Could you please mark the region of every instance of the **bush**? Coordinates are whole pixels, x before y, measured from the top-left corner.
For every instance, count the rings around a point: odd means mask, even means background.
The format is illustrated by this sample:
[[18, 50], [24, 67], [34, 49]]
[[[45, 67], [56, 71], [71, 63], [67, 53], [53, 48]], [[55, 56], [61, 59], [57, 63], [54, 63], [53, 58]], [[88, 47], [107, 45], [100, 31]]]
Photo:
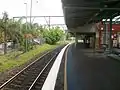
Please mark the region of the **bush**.
[[51, 45], [55, 44], [59, 41], [61, 41], [59, 40], [63, 37], [64, 33], [60, 28], [56, 27], [57, 28], [53, 28], [50, 30], [45, 30], [43, 34], [43, 36], [45, 39], [46, 43], [51, 44]]

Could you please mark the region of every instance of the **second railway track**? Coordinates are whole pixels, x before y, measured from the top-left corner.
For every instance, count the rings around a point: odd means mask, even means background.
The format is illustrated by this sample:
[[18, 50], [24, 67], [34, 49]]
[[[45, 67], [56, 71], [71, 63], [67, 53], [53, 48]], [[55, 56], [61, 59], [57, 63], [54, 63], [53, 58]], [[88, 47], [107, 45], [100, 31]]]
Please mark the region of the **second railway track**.
[[57, 55], [60, 51], [63, 46], [61, 47], [60, 47], [52, 51], [47, 53], [41, 57], [30, 64], [14, 76], [2, 85], [0, 86], [0, 90], [39, 90], [41, 89], [43, 84], [44, 84], [44, 82], [54, 62], [56, 57], [57, 57]]

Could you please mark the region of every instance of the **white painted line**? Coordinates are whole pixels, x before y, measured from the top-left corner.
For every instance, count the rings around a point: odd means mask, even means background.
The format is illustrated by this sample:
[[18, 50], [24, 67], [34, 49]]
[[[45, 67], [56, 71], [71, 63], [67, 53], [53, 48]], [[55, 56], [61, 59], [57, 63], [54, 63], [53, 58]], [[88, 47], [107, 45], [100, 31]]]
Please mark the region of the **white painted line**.
[[65, 46], [58, 55], [49, 73], [43, 85], [42, 90], [54, 90], [57, 77], [60, 66], [62, 59], [63, 56], [66, 49], [69, 44]]

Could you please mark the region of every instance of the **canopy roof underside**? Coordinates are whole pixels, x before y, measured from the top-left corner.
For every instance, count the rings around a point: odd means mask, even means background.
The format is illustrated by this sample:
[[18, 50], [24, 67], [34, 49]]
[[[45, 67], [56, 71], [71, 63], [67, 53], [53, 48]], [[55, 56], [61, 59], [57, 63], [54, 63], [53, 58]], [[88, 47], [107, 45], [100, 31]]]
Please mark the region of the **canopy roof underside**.
[[95, 23], [101, 21], [103, 19], [109, 18], [112, 17], [112, 18], [117, 16], [120, 15], [120, 0], [62, 0], [63, 8], [64, 15], [65, 17], [65, 21], [68, 28], [74, 28], [85, 25], [85, 24], [89, 24], [95, 22]]

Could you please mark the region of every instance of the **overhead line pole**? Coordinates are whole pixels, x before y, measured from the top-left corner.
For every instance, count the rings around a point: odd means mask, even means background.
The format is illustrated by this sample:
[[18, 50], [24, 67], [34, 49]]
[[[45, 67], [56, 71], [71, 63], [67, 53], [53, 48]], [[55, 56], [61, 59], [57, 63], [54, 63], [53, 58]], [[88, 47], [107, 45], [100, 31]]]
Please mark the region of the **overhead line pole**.
[[50, 29], [50, 15], [49, 17], [49, 31]]
[[26, 31], [27, 29], [27, 3], [23, 3], [26, 5]]
[[30, 29], [32, 29], [32, 19], [31, 21], [32, 15], [32, 2], [34, 1], [31, 0], [30, 11]]
[[[35, 20], [35, 18], [42, 18], [43, 17], [45, 20], [49, 29], [50, 29], [51, 26], [58, 25], [67, 25], [65, 24], [51, 24], [51, 20], [50, 22], [51, 17], [54, 17], [52, 18], [56, 17], [60, 17], [61, 18], [65, 16], [62, 16], [34, 16], [30, 15], [29, 17], [28, 15], [27, 18], [30, 18], [31, 21], [32, 16]], [[13, 18], [13, 19], [18, 18], [26, 18], [26, 17], [26, 16], [16, 16], [14, 17]], [[48, 18], [48, 20], [47, 22], [46, 17]], [[33, 22], [32, 20], [31, 24]], [[44, 25], [46, 25], [45, 23]]]
[[[29, 51], [28, 50], [28, 46], [27, 43], [28, 45], [27, 37], [25, 37], [25, 52]], [[27, 3], [23, 3], [26, 5], [26, 32], [27, 30]]]

